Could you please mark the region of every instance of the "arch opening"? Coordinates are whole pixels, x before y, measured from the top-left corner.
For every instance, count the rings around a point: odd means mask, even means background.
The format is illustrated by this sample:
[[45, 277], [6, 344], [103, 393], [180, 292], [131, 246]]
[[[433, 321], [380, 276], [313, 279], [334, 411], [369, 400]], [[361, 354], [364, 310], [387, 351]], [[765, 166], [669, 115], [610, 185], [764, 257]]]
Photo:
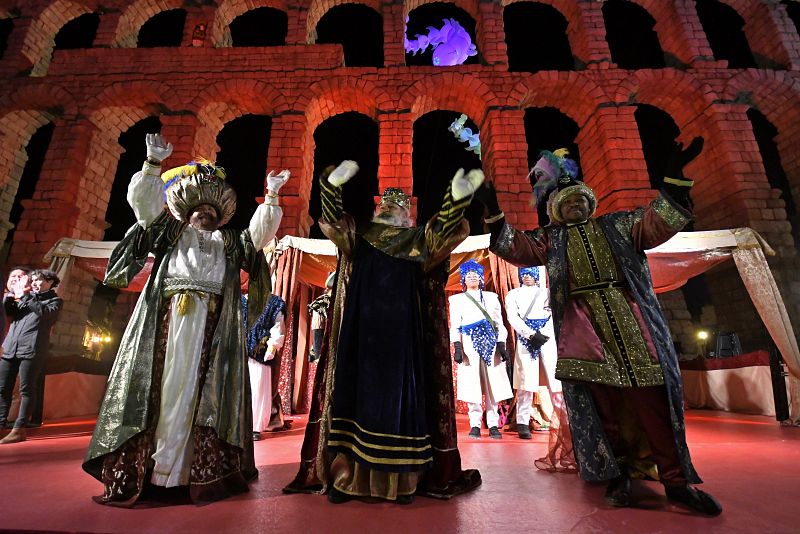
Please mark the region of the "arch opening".
[[25, 148], [26, 160], [19, 181], [17, 189], [9, 215], [9, 222], [12, 226], [8, 231], [3, 247], [2, 260], [5, 261], [14, 239], [15, 232], [20, 222], [24, 209], [22, 202], [33, 198], [38, 185], [47, 152], [51, 142], [56, 125], [52, 122], [48, 122], [37, 129], [30, 138]]
[[113, 241], [122, 239], [127, 231], [136, 221], [132, 210], [127, 201], [127, 190], [131, 177], [142, 168], [142, 164], [146, 157], [145, 135], [149, 133], [160, 133], [162, 126], [159, 118], [154, 116], [140, 120], [119, 135], [118, 142], [122, 149], [117, 165], [109, 197], [105, 218], [107, 225], [102, 239]]
[[217, 143], [220, 148], [216, 158], [216, 164], [226, 168], [227, 180], [237, 193], [237, 209], [227, 227], [241, 229], [247, 228], [250, 220], [258, 205], [257, 197], [263, 197], [268, 164], [267, 160], [272, 126], [272, 118], [266, 115], [247, 114], [228, 122], [217, 136]]
[[[450, 182], [457, 171], [462, 168], [466, 171], [483, 168], [480, 159], [475, 153], [466, 151], [466, 145], [458, 140], [447, 128], [461, 116], [460, 112], [445, 110], [436, 110], [424, 114], [415, 121], [413, 127], [412, 156], [413, 194], [417, 200], [416, 225], [424, 225], [438, 213]], [[470, 235], [484, 234], [483, 207], [474, 202], [466, 211], [465, 215], [470, 227]], [[473, 133], [479, 131], [477, 126], [469, 117], [464, 126], [471, 129]]]
[[664, 53], [654, 28], [656, 21], [648, 11], [633, 2], [625, 0], [608, 0], [603, 3], [602, 10], [606, 32], [606, 37], [613, 62], [623, 69], [662, 68], [666, 66]]
[[234, 19], [230, 24], [230, 30], [233, 47], [261, 47], [280, 46], [284, 45], [288, 31], [288, 17], [286, 13], [278, 9], [267, 7], [261, 7], [246, 12]]
[[143, 24], [139, 31], [137, 43], [137, 48], [172, 47], [180, 47], [182, 42], [187, 13], [185, 9], [172, 9], [156, 14]]
[[639, 133], [644, 157], [648, 172], [651, 188], [655, 190], [662, 188], [668, 156], [681, 131], [670, 114], [652, 105], [641, 104], [636, 106], [634, 115]]
[[728, 68], [756, 68], [756, 63], [743, 29], [745, 24], [744, 19], [730, 6], [717, 0], [696, 0], [696, 8], [698, 16], [716, 60], [728, 60]]
[[55, 50], [76, 49], [92, 48], [100, 22], [100, 16], [96, 13], [86, 13], [71, 20], [62, 26], [55, 37]]
[[534, 72], [550, 70], [565, 71], [574, 70], [575, 64], [566, 31], [568, 24], [566, 18], [557, 10], [551, 6], [537, 2], [517, 2], [505, 7], [503, 11], [503, 19], [507, 49], [509, 72]]
[[11, 33], [13, 31], [14, 23], [12, 18], [6, 18], [4, 19], [0, 19], [0, 59], [2, 59], [6, 51], [8, 44], [8, 40]]
[[781, 3], [785, 6], [787, 14], [794, 25], [796, 33], [800, 34], [800, 2], [793, 0], [782, 0]]
[[751, 123], [755, 137], [770, 187], [781, 191], [781, 198], [784, 202], [787, 220], [791, 223], [791, 231], [796, 247], [800, 248], [800, 219], [797, 212], [797, 206], [791, 190], [788, 176], [782, 164], [778, 146], [775, 140], [780, 131], [761, 112], [754, 108], [749, 108], [746, 113]]
[[[580, 129], [576, 122], [557, 108], [549, 107], [525, 108], [524, 124], [527, 147], [527, 154], [528, 168], [532, 169], [539, 159], [541, 150], [554, 151], [561, 148], [567, 148], [570, 153], [569, 157], [577, 162], [581, 166], [579, 148], [576, 139]], [[537, 205], [537, 215], [540, 226], [546, 226], [550, 221], [545, 205]], [[531, 191], [535, 181], [534, 176], [529, 176]], [[577, 177], [581, 178], [580, 172]]]
[[[634, 115], [639, 133], [651, 188], [655, 190], [660, 190], [663, 184], [668, 158], [674, 144], [680, 134], [680, 129], [670, 114], [654, 106], [646, 104], [636, 105]], [[703, 323], [703, 313], [713, 303], [705, 274], [701, 274], [687, 280], [681, 289], [687, 310], [691, 317], [692, 323], [698, 325]], [[693, 231], [693, 222], [690, 221], [683, 231]]]
[[316, 43], [337, 43], [343, 46], [345, 66], [354, 67], [383, 67], [384, 61], [383, 38], [383, 20], [380, 14], [370, 7], [360, 4], [344, 4], [333, 7], [324, 14], [316, 26]]
[[366, 115], [356, 112], [345, 112], [326, 119], [315, 130], [313, 136], [315, 145], [313, 178], [309, 203], [309, 214], [313, 220], [309, 238], [324, 238], [317, 222], [322, 213], [318, 179], [323, 170], [330, 165], [336, 166], [343, 160], [348, 159], [356, 161], [360, 168], [357, 174], [343, 186], [343, 208], [358, 222], [371, 220], [375, 206], [374, 199], [379, 193], [379, 184], [377, 175], [379, 159], [379, 128], [377, 123]]

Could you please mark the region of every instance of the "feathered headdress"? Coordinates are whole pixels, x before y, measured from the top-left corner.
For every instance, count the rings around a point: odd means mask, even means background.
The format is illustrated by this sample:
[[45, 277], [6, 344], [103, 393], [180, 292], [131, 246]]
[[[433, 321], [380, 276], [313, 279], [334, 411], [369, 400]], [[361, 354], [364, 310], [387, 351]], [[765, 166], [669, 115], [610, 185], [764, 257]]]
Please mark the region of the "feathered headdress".
[[[551, 152], [546, 150], [541, 151], [539, 159], [531, 170], [531, 175], [535, 176], [534, 181], [533, 189], [537, 204], [539, 204], [546, 200], [547, 196], [556, 189], [558, 180], [565, 176], [576, 180], [579, 172], [579, 167], [576, 161], [567, 157], [570, 151], [564, 147]], [[541, 176], [536, 177], [537, 173]]]

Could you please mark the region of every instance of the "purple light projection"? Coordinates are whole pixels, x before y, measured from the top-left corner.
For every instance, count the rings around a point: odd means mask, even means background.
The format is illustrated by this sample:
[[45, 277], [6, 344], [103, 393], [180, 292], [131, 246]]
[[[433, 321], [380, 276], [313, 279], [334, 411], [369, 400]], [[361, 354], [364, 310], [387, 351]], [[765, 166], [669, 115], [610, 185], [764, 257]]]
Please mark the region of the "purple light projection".
[[[426, 51], [429, 46], [433, 47], [433, 66], [452, 66], [464, 64], [468, 57], [477, 55], [476, 45], [472, 43], [469, 33], [454, 19], [443, 19], [443, 27], [439, 29], [429, 26], [427, 35], [416, 35], [416, 40], [410, 40], [404, 36], [404, 46], [406, 52], [415, 55]], [[406, 25], [408, 22], [408, 17], [406, 17]]]

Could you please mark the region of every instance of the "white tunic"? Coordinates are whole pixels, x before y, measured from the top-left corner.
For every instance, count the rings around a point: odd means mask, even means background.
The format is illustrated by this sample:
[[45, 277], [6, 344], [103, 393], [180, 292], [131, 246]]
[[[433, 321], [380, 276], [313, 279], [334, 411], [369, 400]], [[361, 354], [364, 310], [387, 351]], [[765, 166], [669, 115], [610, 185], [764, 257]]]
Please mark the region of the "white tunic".
[[[209, 299], [207, 295], [191, 292], [190, 297], [193, 301], [186, 315], [177, 315], [177, 300], [181, 295], [173, 296], [167, 340], [158, 424], [155, 431], [155, 452], [152, 456], [155, 462], [152, 478], [153, 484], [169, 487], [188, 484], [193, 450], [193, 444], [191, 431], [198, 392], [200, 360]], [[167, 261], [166, 279], [184, 279], [207, 286], [214, 293], [221, 294], [225, 273], [225, 254], [221, 231], [207, 232], [187, 225]], [[141, 227], [146, 228], [164, 211], [163, 183], [159, 177], [138, 172], [133, 177], [129, 185], [127, 198]], [[261, 249], [275, 236], [283, 213], [279, 206], [265, 204], [258, 205], [249, 225], [252, 241], [257, 249]]]
[[[457, 386], [457, 399], [465, 402], [479, 403], [483, 400], [480, 382], [480, 372], [481, 358], [474, 347], [470, 336], [461, 333], [459, 327], [469, 325], [485, 319], [484, 315], [464, 292], [449, 297], [450, 325], [450, 342], [461, 341], [465, 359], [458, 365]], [[500, 356], [495, 349], [491, 365], [487, 366], [488, 381], [495, 401], [507, 399], [513, 396], [507, 374], [505, 362], [501, 361]], [[501, 306], [498, 296], [494, 293], [483, 291], [483, 306], [498, 329], [498, 342], [506, 342], [508, 334], [503, 322]], [[477, 302], [481, 302], [481, 294], [478, 290], [469, 292]]]
[[[253, 416], [253, 430], [258, 432], [268, 430], [272, 412], [272, 366], [261, 363], [248, 357], [248, 365], [250, 378]], [[276, 321], [270, 330], [270, 336], [267, 342], [267, 351], [265, 359], [268, 361], [273, 359], [282, 346], [285, 338], [285, 324], [283, 312], [276, 315]]]
[[550, 319], [540, 330], [542, 334], [548, 336], [549, 340], [540, 348], [541, 354], [540, 358], [533, 360], [530, 352], [521, 342], [517, 341], [514, 365], [514, 388], [532, 392], [539, 391], [539, 371], [540, 365], [544, 366], [551, 391], [561, 391], [561, 384], [555, 377], [555, 368], [557, 357], [557, 349], [553, 321], [549, 307], [549, 292], [547, 288], [535, 285], [531, 286], [524, 285], [510, 291], [507, 296], [505, 302], [506, 311], [509, 323], [519, 337], [530, 338], [536, 331], [525, 324], [524, 319]]

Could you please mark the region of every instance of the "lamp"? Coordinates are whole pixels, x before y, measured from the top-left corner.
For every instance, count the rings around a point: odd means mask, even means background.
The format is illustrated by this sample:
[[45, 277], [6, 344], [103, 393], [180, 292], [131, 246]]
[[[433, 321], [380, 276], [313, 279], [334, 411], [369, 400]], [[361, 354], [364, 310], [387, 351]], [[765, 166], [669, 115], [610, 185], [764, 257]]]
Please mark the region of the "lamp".
[[699, 356], [704, 357], [706, 356], [706, 351], [707, 341], [709, 337], [708, 331], [701, 329], [696, 332], [696, 337], [698, 341], [698, 350]]
[[82, 345], [84, 349], [83, 357], [97, 361], [101, 361], [101, 354], [107, 343], [111, 343], [112, 339], [107, 330], [101, 326], [91, 321], [87, 321], [85, 328]]

